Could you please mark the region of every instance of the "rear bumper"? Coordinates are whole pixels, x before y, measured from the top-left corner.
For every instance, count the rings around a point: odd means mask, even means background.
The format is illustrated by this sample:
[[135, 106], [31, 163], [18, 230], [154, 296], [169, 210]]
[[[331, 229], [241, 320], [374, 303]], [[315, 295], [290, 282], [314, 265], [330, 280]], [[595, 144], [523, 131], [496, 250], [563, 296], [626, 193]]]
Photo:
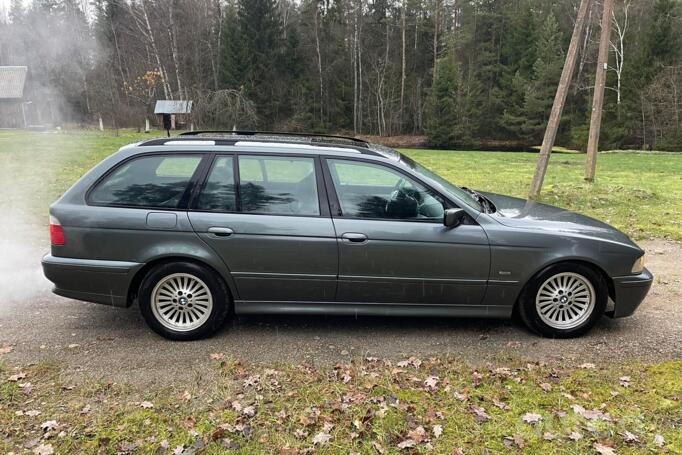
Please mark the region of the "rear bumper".
[[49, 254], [42, 258], [42, 265], [44, 274], [54, 285], [53, 292], [58, 295], [74, 299], [120, 307], [128, 306], [128, 289], [134, 275], [143, 265], [139, 263], [119, 261], [96, 260], [56, 257]]
[[613, 278], [615, 295], [614, 297], [615, 305], [614, 311], [610, 316], [614, 318], [619, 318], [631, 316], [643, 301], [651, 287], [653, 280], [653, 276], [649, 270], [645, 268], [639, 275], [620, 277]]

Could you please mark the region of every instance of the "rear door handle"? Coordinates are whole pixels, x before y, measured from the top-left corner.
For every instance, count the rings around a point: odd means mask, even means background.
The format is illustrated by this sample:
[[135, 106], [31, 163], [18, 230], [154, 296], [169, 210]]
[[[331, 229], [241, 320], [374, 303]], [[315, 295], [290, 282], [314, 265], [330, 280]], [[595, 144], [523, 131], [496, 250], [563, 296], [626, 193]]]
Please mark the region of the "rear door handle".
[[228, 237], [234, 234], [234, 232], [232, 229], [225, 227], [210, 227], [207, 232], [217, 237]]
[[360, 233], [345, 233], [343, 234], [342, 235], [342, 239], [352, 243], [363, 243], [367, 242], [368, 238], [367, 235]]

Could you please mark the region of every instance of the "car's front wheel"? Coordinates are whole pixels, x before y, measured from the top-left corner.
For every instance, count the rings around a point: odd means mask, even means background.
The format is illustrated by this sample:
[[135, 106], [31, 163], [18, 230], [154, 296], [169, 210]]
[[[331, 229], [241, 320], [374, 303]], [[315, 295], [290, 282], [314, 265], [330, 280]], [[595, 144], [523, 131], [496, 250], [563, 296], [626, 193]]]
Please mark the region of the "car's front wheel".
[[229, 306], [229, 299], [226, 287], [220, 278], [208, 268], [191, 262], [174, 262], [160, 265], [149, 272], [141, 284], [139, 296], [140, 310], [147, 324], [157, 333], [167, 338], [175, 340], [194, 340], [209, 336], [222, 326], [228, 314]]
[[605, 311], [608, 299], [608, 290], [606, 282], [599, 272], [588, 266], [580, 264], [566, 263], [551, 266], [536, 275], [527, 285], [520, 298], [519, 312], [526, 325], [532, 330], [546, 337], [557, 338], [570, 338], [583, 335], [593, 327]]

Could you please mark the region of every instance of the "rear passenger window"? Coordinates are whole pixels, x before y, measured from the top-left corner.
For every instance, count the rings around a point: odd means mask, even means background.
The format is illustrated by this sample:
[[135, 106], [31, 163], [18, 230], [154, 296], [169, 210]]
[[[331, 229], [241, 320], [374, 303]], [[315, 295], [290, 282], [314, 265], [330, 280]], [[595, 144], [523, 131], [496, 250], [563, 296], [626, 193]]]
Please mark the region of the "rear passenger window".
[[241, 207], [243, 212], [290, 215], [299, 215], [316, 216], [320, 214], [314, 159], [304, 157], [267, 157], [239, 156], [239, 162]]
[[216, 159], [205, 185], [199, 197], [197, 205], [197, 209], [201, 210], [220, 211], [225, 211], [230, 212], [236, 210], [236, 202], [234, 178], [233, 157], [224, 156]]
[[156, 155], [137, 158], [121, 166], [99, 183], [89, 195], [89, 201], [94, 204], [124, 206], [158, 208], [177, 208], [183, 195], [188, 187], [190, 180], [201, 160], [201, 156], [160, 156]]

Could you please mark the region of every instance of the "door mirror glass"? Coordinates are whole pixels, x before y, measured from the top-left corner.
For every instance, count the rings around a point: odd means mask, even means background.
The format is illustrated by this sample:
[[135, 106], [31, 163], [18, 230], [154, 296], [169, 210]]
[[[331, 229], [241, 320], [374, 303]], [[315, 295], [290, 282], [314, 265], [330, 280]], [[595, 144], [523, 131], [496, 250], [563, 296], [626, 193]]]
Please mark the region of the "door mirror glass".
[[449, 209], [444, 212], [444, 218], [443, 223], [446, 227], [451, 228], [455, 228], [461, 225], [464, 221], [466, 217], [466, 212], [462, 209], [456, 208], [458, 209]]

